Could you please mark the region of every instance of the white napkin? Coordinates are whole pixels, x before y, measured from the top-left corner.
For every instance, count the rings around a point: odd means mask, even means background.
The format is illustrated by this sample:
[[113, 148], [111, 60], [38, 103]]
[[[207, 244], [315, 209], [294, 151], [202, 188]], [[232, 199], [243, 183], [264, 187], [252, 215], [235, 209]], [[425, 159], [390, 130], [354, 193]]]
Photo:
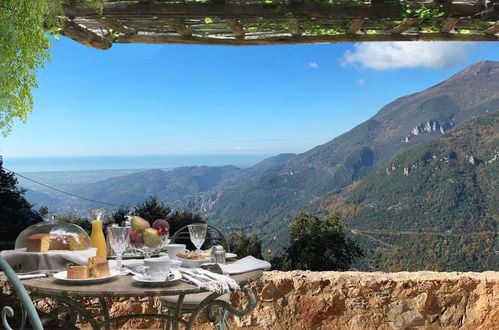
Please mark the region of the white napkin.
[[70, 264], [86, 265], [89, 257], [95, 256], [97, 249], [95, 248], [90, 248], [86, 250], [74, 251], [70, 251], [60, 250], [41, 253], [42, 252], [26, 252], [25, 248], [20, 249], [0, 251], [0, 255], [12, 266], [21, 265], [21, 272], [66, 270], [67, 266]]
[[205, 289], [209, 291], [216, 292], [222, 294], [228, 293], [232, 290], [240, 290], [240, 288], [236, 281], [228, 276], [219, 274], [215, 274], [199, 268], [195, 269], [180, 268], [183, 279], [201, 288]]
[[214, 269], [211, 267], [215, 267], [220, 269], [220, 273], [227, 274], [236, 274], [248, 272], [256, 270], [267, 270], [271, 268], [271, 264], [269, 262], [255, 258], [252, 256], [247, 256], [233, 263], [229, 264], [218, 264], [212, 265], [214, 264], [207, 265], [207, 269]]

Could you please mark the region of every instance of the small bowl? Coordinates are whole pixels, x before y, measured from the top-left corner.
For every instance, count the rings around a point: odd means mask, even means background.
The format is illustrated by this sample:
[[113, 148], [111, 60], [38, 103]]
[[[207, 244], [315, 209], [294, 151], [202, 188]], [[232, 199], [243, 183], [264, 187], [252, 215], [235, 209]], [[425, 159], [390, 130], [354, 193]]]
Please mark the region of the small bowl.
[[206, 263], [210, 263], [214, 260], [210, 257], [206, 258], [205, 258], [197, 260], [190, 259], [178, 258], [178, 260], [182, 262], [182, 267], [187, 268], [200, 268], [201, 265]]

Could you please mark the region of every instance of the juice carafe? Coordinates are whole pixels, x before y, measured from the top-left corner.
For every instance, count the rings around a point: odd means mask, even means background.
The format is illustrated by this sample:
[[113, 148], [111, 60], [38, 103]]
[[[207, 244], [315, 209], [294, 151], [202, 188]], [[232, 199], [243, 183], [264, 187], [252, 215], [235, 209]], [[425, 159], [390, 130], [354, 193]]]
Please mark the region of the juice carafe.
[[105, 237], [103, 232], [102, 223], [103, 210], [90, 210], [93, 219], [97, 219], [92, 221], [92, 229], [90, 238], [91, 242], [91, 247], [97, 248], [97, 256], [101, 256], [107, 259], [107, 250]]

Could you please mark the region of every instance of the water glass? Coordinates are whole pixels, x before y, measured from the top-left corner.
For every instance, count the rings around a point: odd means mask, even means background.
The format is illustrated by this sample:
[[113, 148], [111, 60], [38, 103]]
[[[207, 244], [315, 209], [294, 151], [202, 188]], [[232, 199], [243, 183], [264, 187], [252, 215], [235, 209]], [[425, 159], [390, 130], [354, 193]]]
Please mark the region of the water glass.
[[118, 270], [122, 271], [122, 256], [124, 252], [127, 248], [129, 244], [129, 240], [131, 228], [129, 227], [107, 227], [109, 243], [116, 255], [116, 261]]
[[202, 254], [202, 252], [201, 248], [206, 238], [207, 224], [192, 224], [188, 226], [191, 242], [197, 247], [196, 253], [201, 254]]

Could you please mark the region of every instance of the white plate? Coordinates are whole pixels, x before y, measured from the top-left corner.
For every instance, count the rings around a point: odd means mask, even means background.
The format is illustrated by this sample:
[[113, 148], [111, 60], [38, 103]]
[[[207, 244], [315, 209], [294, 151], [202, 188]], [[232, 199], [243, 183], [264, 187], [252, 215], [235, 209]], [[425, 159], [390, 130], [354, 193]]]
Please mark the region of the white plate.
[[233, 253], [226, 253], [226, 258], [228, 259], [232, 259], [237, 257], [237, 254]]
[[206, 258], [197, 260], [180, 258], [179, 256], [178, 261], [179, 259], [182, 263], [182, 265], [181, 266], [185, 268], [199, 268], [202, 264], [206, 263], [210, 263], [212, 262], [212, 258]]
[[103, 277], [99, 278], [77, 279], [68, 279], [67, 276], [67, 271], [64, 271], [53, 274], [53, 277], [57, 279], [68, 283], [77, 284], [90, 284], [104, 282], [121, 274], [122, 274], [120, 271], [116, 270], [110, 270], [110, 276]]
[[148, 279], [142, 275], [137, 274], [132, 277], [132, 279], [138, 282], [152, 284], [168, 284], [172, 282], [176, 281], [182, 278], [182, 277], [181, 273], [177, 270], [172, 270], [174, 269], [170, 270], [171, 273], [169, 278], [164, 281], [152, 280]]

